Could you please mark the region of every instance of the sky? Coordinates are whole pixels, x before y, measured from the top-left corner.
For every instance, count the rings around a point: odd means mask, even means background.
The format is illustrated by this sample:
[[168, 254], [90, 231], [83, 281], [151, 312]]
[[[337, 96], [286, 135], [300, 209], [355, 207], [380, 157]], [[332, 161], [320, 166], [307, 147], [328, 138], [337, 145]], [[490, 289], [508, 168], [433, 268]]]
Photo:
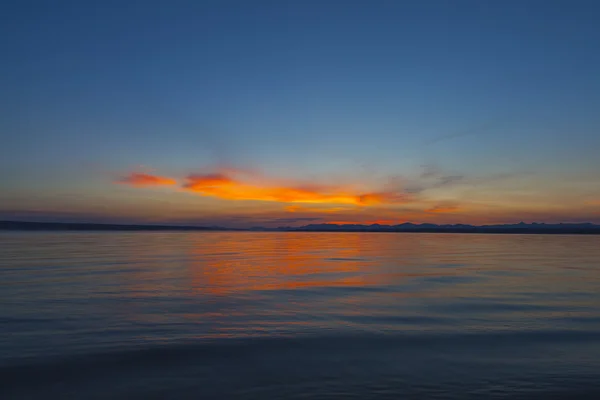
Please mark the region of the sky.
[[233, 227], [306, 225], [312, 223], [431, 223], [600, 222], [600, 2], [593, 0], [420, 1], [256, 0], [250, 1], [152, 0], [6, 0], [0, 6], [0, 144], [0, 220], [193, 224]]

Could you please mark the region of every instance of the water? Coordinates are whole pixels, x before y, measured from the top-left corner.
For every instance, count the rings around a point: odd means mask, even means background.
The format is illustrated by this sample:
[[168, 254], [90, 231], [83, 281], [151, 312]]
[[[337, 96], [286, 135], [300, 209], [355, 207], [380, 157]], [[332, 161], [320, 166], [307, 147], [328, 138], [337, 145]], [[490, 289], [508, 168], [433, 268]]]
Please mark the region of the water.
[[600, 236], [331, 233], [247, 233], [235, 232], [159, 233], [32, 233], [0, 232], [0, 399], [321, 399], [350, 398], [363, 399], [600, 398]]

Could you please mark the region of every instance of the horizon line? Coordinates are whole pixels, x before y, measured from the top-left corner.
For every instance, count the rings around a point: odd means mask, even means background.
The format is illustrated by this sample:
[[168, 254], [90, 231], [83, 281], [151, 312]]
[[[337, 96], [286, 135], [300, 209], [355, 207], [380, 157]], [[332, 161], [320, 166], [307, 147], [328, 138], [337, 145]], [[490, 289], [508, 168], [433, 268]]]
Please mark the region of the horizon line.
[[419, 227], [465, 227], [480, 228], [489, 227], [545, 225], [550, 226], [564, 225], [591, 226], [600, 228], [600, 225], [592, 222], [528, 222], [521, 221], [513, 223], [508, 223], [484, 224], [478, 225], [462, 223], [446, 224], [426, 223], [414, 223], [408, 221], [396, 224], [383, 224], [375, 223], [371, 224], [359, 223], [346, 223], [342, 224], [325, 222], [321, 223], [314, 223], [298, 226], [280, 226], [272, 228], [259, 225], [246, 228], [240, 228], [215, 225], [178, 224], [173, 222], [159, 223], [146, 223], [142, 222], [130, 223], [92, 222], [45, 221], [7, 220], [0, 220], [0, 228], [8, 224], [33, 225], [85, 225], [113, 227], [171, 228], [182, 229], [188, 228], [203, 229], [228, 229], [232, 230], [273, 229], [300, 229], [308, 227], [326, 226], [335, 227], [397, 227], [409, 225]]

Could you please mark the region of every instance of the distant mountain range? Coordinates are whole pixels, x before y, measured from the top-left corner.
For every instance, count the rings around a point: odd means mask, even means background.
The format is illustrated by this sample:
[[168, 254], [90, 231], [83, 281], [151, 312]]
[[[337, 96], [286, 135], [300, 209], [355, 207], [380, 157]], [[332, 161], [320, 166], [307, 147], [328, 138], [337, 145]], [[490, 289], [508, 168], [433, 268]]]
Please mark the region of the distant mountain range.
[[386, 225], [374, 224], [370, 225], [350, 224], [341, 225], [331, 224], [312, 224], [297, 228], [291, 228], [288, 230], [301, 231], [317, 231], [340, 232], [366, 231], [367, 232], [404, 232], [459, 233], [559, 233], [582, 234], [600, 234], [600, 225], [596, 225], [591, 223], [561, 223], [557, 224], [535, 223], [528, 224], [523, 222], [516, 224], [482, 225], [480, 226], [461, 224], [451, 224], [441, 225], [425, 223], [421, 224], [406, 223], [395, 225]]
[[55, 231], [215, 231], [219, 230], [242, 231], [291, 231], [300, 232], [304, 231], [315, 232], [417, 232], [440, 233], [508, 233], [539, 234], [600, 234], [600, 225], [589, 223], [562, 223], [556, 224], [534, 223], [529, 224], [522, 222], [517, 224], [485, 225], [480, 226], [460, 224], [445, 224], [447, 225], [405, 223], [396, 225], [386, 225], [374, 224], [370, 225], [352, 224], [312, 224], [300, 227], [287, 227], [271, 228], [257, 227], [249, 229], [239, 229], [216, 227], [163, 225], [102, 224], [90, 223], [25, 222], [18, 221], [0, 221], [0, 230], [42, 231], [46, 230]]

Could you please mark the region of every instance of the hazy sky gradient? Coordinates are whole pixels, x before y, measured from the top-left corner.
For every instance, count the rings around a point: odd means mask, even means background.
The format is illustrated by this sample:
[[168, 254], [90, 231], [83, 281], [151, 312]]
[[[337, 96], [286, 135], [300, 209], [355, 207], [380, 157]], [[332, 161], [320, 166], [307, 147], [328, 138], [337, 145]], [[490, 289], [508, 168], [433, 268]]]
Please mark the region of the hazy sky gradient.
[[171, 0], [40, 1], [12, 0], [1, 5], [0, 122], [0, 218], [29, 220], [204, 223], [232, 226], [300, 225], [312, 222], [450, 222], [481, 223], [531, 221], [545, 222], [600, 221], [600, 4], [596, 1], [509, 0], [505, 1], [191, 1]]

